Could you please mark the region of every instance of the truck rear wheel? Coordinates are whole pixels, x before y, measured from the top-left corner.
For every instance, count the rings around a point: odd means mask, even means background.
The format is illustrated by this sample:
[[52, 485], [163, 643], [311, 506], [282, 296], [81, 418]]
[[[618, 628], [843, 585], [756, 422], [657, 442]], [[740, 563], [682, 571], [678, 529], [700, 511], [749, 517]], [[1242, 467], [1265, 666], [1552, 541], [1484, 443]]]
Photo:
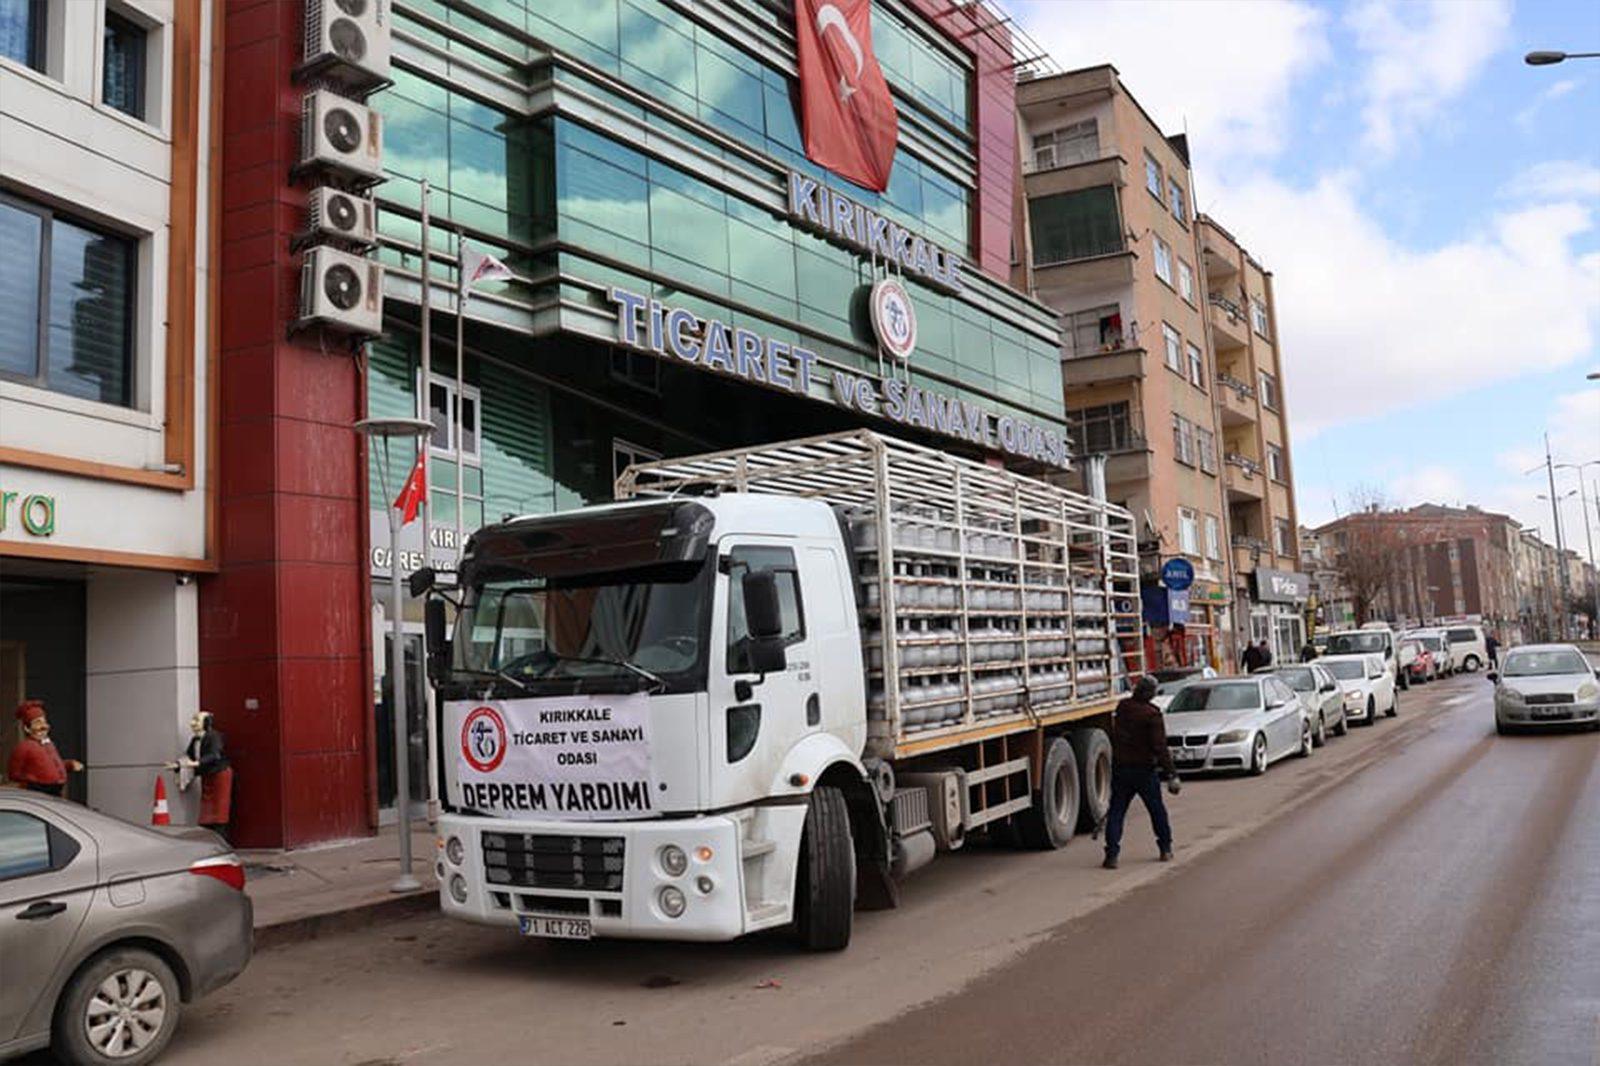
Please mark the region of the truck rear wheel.
[[1112, 757], [1111, 743], [1104, 730], [1096, 727], [1086, 727], [1071, 731], [1069, 738], [1076, 759], [1082, 794], [1077, 828], [1081, 831], [1090, 831], [1105, 818], [1110, 805]]
[[810, 796], [802, 837], [795, 892], [795, 927], [798, 938], [806, 949], [816, 951], [841, 950], [849, 944], [852, 929], [856, 880], [855, 855], [847, 805], [842, 792], [835, 786], [818, 786]]
[[1080, 793], [1076, 758], [1069, 742], [1060, 736], [1051, 740], [1046, 750], [1038, 790], [1034, 793], [1032, 806], [1014, 817], [1020, 838], [1027, 847], [1042, 850], [1052, 850], [1065, 846], [1070, 840], [1077, 824]]

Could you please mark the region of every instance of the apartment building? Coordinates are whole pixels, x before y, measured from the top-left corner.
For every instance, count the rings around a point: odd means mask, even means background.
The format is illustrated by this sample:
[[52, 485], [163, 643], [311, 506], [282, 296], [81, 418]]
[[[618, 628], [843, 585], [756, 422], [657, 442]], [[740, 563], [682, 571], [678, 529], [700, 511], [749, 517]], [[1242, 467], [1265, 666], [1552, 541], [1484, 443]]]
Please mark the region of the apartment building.
[[1214, 395], [1221, 441], [1223, 475], [1234, 579], [1234, 596], [1241, 632], [1247, 631], [1250, 641], [1269, 640], [1278, 656], [1294, 655], [1306, 639], [1304, 615], [1312, 579], [1299, 564], [1298, 528], [1282, 357], [1278, 342], [1272, 276], [1220, 223], [1202, 213], [1196, 220], [1198, 259], [1204, 281], [1205, 318], [1215, 371]]
[[[197, 576], [215, 569], [213, 526], [213, 353], [217, 94], [212, 53], [215, 6], [196, 0], [30, 0], [0, 4], [0, 713], [0, 768], [16, 739], [10, 711], [24, 697], [44, 700], [62, 753], [90, 766], [69, 779], [68, 795], [119, 816], [148, 819], [155, 776], [189, 738], [187, 721], [199, 704]], [[193, 792], [172, 795], [175, 817], [193, 816]]]
[[[1013, 282], [1059, 313], [1063, 335], [1062, 366], [1067, 412], [1077, 451], [1106, 454], [1107, 491], [1112, 501], [1130, 508], [1140, 523], [1142, 569], [1146, 575], [1145, 618], [1159, 663], [1230, 662], [1235, 656], [1224, 475], [1207, 326], [1206, 288], [1197, 248], [1188, 145], [1183, 136], [1167, 136], [1125, 87], [1114, 67], [1106, 65], [1020, 81], [1017, 94], [1026, 224], [1020, 231]], [[1194, 566], [1195, 580], [1186, 597], [1163, 592], [1157, 576], [1165, 559], [1182, 556]]]

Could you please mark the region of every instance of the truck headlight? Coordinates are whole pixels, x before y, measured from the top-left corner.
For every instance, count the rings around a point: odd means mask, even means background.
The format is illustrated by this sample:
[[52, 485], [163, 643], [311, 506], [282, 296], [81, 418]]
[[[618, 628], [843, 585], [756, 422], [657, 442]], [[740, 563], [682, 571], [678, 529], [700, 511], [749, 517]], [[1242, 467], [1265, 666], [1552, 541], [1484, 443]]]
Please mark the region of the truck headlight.
[[681, 890], [673, 886], [669, 885], [663, 887], [658, 894], [658, 904], [663, 913], [669, 918], [675, 919], [682, 916], [686, 908], [686, 898]]
[[464, 860], [465, 846], [459, 837], [452, 836], [446, 841], [445, 852], [446, 856], [452, 866], [460, 866]]
[[450, 895], [457, 904], [466, 904], [468, 897], [468, 887], [465, 878], [460, 874], [453, 874], [448, 883]]
[[1218, 744], [1226, 744], [1242, 742], [1248, 737], [1248, 730], [1231, 730], [1217, 735], [1213, 739], [1213, 743]]
[[688, 858], [683, 849], [674, 844], [669, 844], [662, 847], [658, 853], [658, 860], [662, 869], [668, 876], [677, 877], [685, 873], [688, 866]]

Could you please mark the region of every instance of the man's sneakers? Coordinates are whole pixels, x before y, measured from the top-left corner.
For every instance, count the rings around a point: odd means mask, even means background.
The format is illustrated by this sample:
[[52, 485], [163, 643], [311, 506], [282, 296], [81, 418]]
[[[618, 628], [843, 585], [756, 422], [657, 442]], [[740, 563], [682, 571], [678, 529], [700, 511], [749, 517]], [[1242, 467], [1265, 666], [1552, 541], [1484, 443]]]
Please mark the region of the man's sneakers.
[[1166, 862], [1172, 861], [1173, 857], [1173, 853], [1171, 849], [1164, 849], [1160, 852], [1159, 861]]
[[1116, 856], [1111, 855], [1107, 855], [1102, 864], [1102, 868], [1110, 870], [1114, 870], [1118, 868], [1118, 860]]

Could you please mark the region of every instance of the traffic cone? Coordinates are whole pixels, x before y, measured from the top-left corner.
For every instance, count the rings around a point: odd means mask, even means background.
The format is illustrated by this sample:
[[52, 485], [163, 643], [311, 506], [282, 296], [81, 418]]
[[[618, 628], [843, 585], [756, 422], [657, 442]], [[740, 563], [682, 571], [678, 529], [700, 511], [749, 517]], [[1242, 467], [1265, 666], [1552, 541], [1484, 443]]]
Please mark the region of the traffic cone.
[[166, 789], [163, 777], [158, 773], [155, 785], [151, 825], [156, 826], [167, 826], [171, 824], [169, 813]]

